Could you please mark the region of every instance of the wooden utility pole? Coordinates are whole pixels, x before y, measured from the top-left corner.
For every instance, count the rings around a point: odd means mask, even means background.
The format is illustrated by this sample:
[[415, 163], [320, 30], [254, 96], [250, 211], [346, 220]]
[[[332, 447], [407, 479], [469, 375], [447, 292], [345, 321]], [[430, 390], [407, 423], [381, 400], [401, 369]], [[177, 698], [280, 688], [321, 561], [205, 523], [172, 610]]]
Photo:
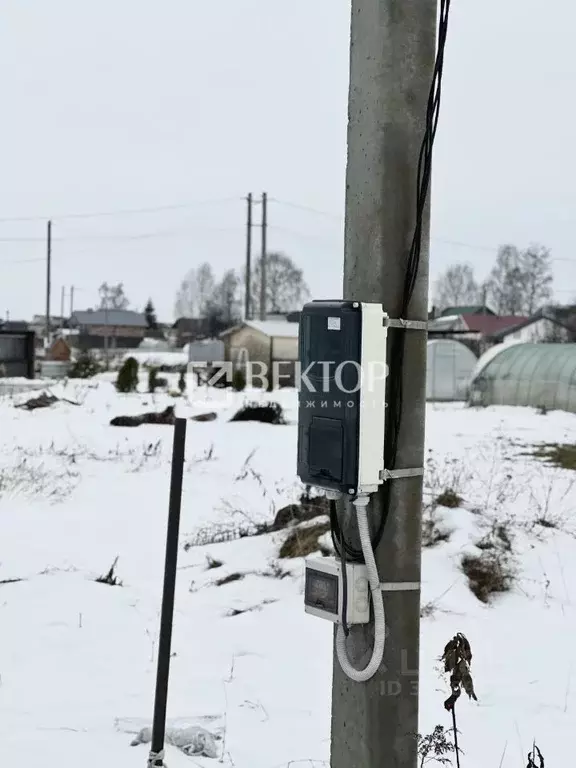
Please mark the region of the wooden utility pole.
[[260, 287], [260, 320], [266, 320], [267, 314], [266, 298], [267, 280], [267, 193], [263, 191], [262, 198], [261, 238], [261, 264]]
[[45, 348], [50, 347], [51, 329], [50, 315], [51, 313], [51, 239], [52, 221], [47, 221], [47, 248], [46, 271], [46, 307], [45, 330]]
[[246, 263], [245, 286], [245, 320], [251, 319], [251, 300], [252, 282], [251, 268], [252, 246], [252, 193], [248, 193], [247, 198], [247, 219], [246, 242]]
[[[391, 318], [401, 318], [409, 253], [415, 227], [418, 160], [425, 129], [427, 103], [435, 56], [437, 1], [433, 0], [352, 0], [352, 7], [343, 299], [380, 303]], [[331, 744], [331, 768], [416, 768], [417, 757], [422, 478], [417, 476], [390, 481], [371, 497], [370, 520], [379, 521], [386, 507], [386, 491], [390, 491], [389, 513], [376, 557], [381, 582], [395, 584], [399, 591], [385, 591], [386, 639], [383, 663], [375, 677], [361, 684], [346, 678], [335, 656], [333, 682]], [[402, 333], [404, 343], [402, 417], [394, 468], [422, 468], [424, 461], [426, 334], [421, 331], [390, 330], [389, 335]], [[429, 209], [426, 205], [422, 221], [421, 259], [412, 297], [405, 319], [427, 321], [428, 293]], [[373, 625], [351, 628], [348, 643], [348, 658], [360, 669], [366, 665], [373, 643]], [[343, 503], [338, 507], [346, 538], [357, 547], [355, 516]], [[396, 361], [390, 357], [390, 378]]]

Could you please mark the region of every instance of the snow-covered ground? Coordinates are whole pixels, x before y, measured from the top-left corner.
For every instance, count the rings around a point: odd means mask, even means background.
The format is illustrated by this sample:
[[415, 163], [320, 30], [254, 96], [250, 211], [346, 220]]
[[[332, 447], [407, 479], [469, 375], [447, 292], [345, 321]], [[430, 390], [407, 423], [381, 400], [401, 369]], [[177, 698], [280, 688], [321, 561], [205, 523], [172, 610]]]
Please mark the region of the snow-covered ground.
[[[204, 546], [187, 546], [203, 535], [271, 520], [278, 509], [298, 498], [301, 491], [295, 472], [295, 392], [234, 394], [215, 390], [192, 392], [188, 401], [163, 395], [118, 395], [109, 381], [57, 384], [52, 391], [68, 400], [30, 413], [13, 407], [30, 395], [0, 396], [0, 745], [6, 765], [99, 768], [104, 765], [145, 766], [149, 746], [129, 747], [135, 731], [151, 722], [168, 497], [172, 430], [167, 426], [110, 427], [111, 417], [175, 405], [179, 416], [215, 411], [219, 418], [208, 423], [189, 422], [187, 444], [169, 706], [169, 718], [184, 718], [222, 736], [223, 763], [238, 768], [273, 768], [328, 765], [332, 652], [331, 625], [303, 613], [303, 561], [277, 559], [287, 531]], [[460, 508], [435, 510], [433, 524], [450, 533], [448, 540], [424, 551], [421, 668], [421, 733], [431, 732], [436, 724], [451, 725], [442, 704], [448, 692], [437, 662], [445, 644], [458, 631], [471, 641], [477, 704], [463, 697], [457, 705], [464, 765], [473, 768], [520, 766], [535, 739], [551, 768], [564, 765], [572, 750], [576, 689], [572, 684], [576, 615], [572, 595], [576, 580], [573, 472], [550, 466], [526, 454], [539, 442], [576, 442], [576, 415], [505, 408], [474, 410], [457, 405], [429, 406], [427, 422], [428, 471], [426, 480], [428, 501], [451, 487], [463, 497]], [[486, 606], [473, 595], [460, 565], [464, 553], [482, 553], [474, 546], [499, 525], [511, 536], [511, 553], [503, 553], [516, 574], [510, 591]], [[285, 426], [228, 422], [241, 403], [254, 397], [279, 399], [292, 422]], [[187, 756], [168, 746], [169, 766], [211, 766], [215, 760]], [[118, 556], [119, 587], [97, 583]], [[233, 573], [244, 576], [221, 586], [214, 582]], [[208, 557], [222, 565], [207, 569]]]

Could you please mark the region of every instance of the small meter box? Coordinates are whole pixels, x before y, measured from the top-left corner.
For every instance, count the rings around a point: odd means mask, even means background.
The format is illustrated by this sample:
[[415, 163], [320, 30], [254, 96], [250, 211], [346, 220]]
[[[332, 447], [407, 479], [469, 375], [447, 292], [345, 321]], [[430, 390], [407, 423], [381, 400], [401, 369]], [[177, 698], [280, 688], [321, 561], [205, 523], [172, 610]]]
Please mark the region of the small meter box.
[[304, 484], [351, 496], [373, 492], [380, 485], [384, 461], [382, 448], [384, 441], [386, 358], [387, 326], [381, 305], [347, 301], [314, 301], [304, 305], [300, 319], [299, 350], [301, 368], [299, 390], [298, 475]]
[[[305, 581], [305, 609], [307, 613], [327, 619], [337, 623], [342, 622], [344, 607], [344, 588], [341, 563], [335, 560], [327, 558], [306, 560]], [[346, 563], [346, 619], [348, 624], [367, 624], [370, 618], [369, 584], [365, 565], [353, 563]]]

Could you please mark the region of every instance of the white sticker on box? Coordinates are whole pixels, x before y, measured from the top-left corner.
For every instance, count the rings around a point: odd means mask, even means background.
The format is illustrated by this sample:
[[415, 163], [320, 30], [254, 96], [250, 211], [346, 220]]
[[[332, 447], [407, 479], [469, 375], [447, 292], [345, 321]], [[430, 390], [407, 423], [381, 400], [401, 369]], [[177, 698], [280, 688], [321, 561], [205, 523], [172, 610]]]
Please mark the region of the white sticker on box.
[[328, 330], [335, 330], [339, 331], [341, 328], [341, 321], [340, 317], [328, 317]]

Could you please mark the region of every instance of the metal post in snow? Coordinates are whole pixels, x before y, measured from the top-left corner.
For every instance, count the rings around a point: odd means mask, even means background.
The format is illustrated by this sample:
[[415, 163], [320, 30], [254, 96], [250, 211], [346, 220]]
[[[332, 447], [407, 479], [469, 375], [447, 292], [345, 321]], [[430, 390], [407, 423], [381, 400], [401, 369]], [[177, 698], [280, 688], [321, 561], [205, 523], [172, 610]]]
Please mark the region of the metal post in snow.
[[148, 764], [149, 768], [166, 765], [163, 761], [165, 733], [173, 618], [177, 563], [181, 503], [185, 454], [186, 428], [187, 424], [186, 419], [178, 418], [175, 422], [171, 471], [171, 476], [165, 559], [164, 580], [158, 650], [158, 657], [151, 748]]

